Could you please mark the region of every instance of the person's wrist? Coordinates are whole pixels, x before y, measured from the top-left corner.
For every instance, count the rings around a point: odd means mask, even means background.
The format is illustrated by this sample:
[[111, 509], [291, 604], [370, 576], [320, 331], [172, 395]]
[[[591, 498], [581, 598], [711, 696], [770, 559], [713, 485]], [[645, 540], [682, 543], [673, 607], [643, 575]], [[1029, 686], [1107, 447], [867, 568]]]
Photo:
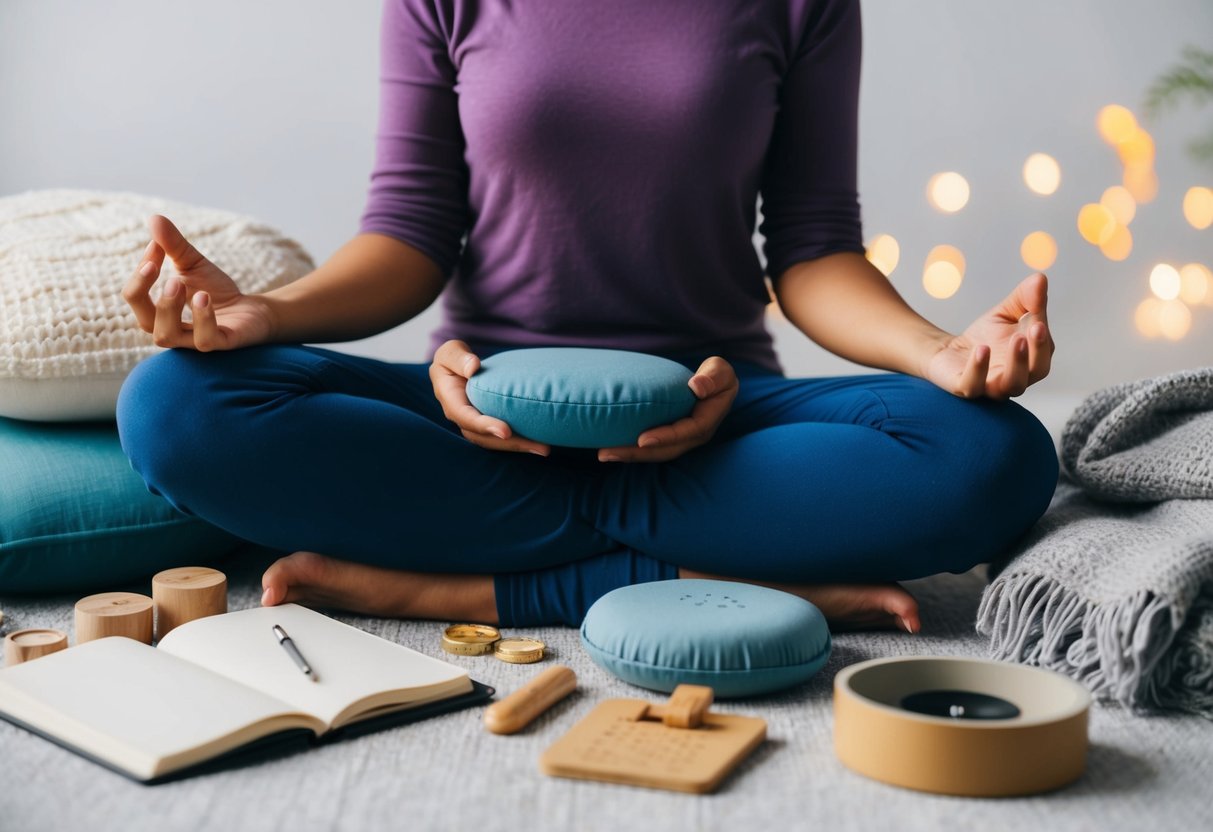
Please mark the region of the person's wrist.
[[283, 299], [274, 295], [272, 291], [265, 293], [246, 295], [246, 299], [259, 304], [262, 306], [267, 329], [265, 343], [282, 343], [284, 334], [282, 307], [284, 303]]
[[937, 327], [928, 324], [919, 335], [914, 351], [914, 359], [911, 363], [910, 373], [929, 381], [930, 364], [937, 355], [948, 346], [955, 336]]

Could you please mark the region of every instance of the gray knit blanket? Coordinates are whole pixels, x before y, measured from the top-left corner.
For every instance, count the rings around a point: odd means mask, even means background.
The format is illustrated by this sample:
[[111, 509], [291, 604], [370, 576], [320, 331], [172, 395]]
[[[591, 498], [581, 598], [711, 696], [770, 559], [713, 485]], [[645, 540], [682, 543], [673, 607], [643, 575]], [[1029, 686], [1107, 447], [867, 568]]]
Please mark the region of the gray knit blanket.
[[1118, 702], [1138, 712], [1174, 708], [1213, 718], [1213, 366], [1112, 386], [1089, 396], [1068, 419], [1061, 437], [1061, 479], [1048, 511], [1023, 539], [990, 565], [991, 581], [984, 591], [978, 613], [977, 631], [989, 636], [992, 657], [1037, 665], [1064, 673], [1085, 684], [1097, 699]]

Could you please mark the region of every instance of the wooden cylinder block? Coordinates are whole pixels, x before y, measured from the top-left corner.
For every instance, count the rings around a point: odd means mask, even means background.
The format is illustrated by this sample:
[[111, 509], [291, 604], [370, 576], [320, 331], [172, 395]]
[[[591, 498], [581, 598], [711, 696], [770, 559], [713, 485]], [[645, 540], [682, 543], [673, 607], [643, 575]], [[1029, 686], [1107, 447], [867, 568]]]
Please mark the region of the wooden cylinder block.
[[67, 635], [60, 630], [31, 628], [14, 631], [5, 637], [4, 643], [5, 665], [11, 666], [62, 650], [67, 647]]
[[153, 617], [153, 600], [141, 594], [125, 592], [110, 592], [92, 595], [82, 599], [75, 604], [75, 632], [77, 644], [109, 636], [124, 636], [150, 645], [152, 639]]
[[225, 573], [206, 567], [179, 567], [156, 573], [152, 580], [152, 591], [156, 612], [156, 639], [161, 639], [176, 627], [194, 619], [227, 612], [227, 585]]

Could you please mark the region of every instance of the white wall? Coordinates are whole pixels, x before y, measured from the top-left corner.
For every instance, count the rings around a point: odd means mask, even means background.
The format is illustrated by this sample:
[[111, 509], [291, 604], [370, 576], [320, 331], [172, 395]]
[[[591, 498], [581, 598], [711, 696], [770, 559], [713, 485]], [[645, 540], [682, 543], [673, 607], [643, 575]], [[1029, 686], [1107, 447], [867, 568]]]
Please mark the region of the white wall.
[[[1115, 101], [1139, 111], [1147, 86], [1189, 42], [1213, 49], [1213, 4], [1205, 0], [1024, 0], [999, 2], [865, 0], [860, 190], [866, 237], [891, 232], [902, 244], [902, 263], [891, 279], [912, 305], [945, 328], [960, 329], [1030, 272], [1018, 258], [1019, 241], [1031, 230], [1047, 230], [1057, 238], [1061, 254], [1050, 272], [1052, 323], [1059, 348], [1053, 373], [1041, 390], [1076, 391], [1179, 368], [1213, 363], [1213, 306], [1195, 310], [1191, 333], [1180, 343], [1146, 340], [1134, 332], [1131, 318], [1155, 261], [1213, 263], [1213, 230], [1197, 231], [1183, 221], [1179, 202], [1190, 185], [1213, 184], [1213, 166], [1199, 166], [1184, 153], [1185, 142], [1213, 124], [1213, 108], [1172, 113], [1150, 128], [1157, 142], [1160, 195], [1134, 219], [1135, 250], [1124, 263], [1109, 262], [1077, 235], [1076, 211], [1120, 178], [1117, 158], [1094, 131], [1099, 107]], [[0, 0], [0, 196], [35, 188], [78, 187], [141, 192], [255, 215], [300, 240], [320, 263], [356, 231], [371, 168], [377, 103], [379, 1], [261, 0]], [[951, 300], [932, 300], [920, 287], [922, 261], [933, 244], [958, 244], [969, 259], [965, 283]], [[389, 333], [339, 348], [400, 361], [420, 361], [438, 306]], [[819, 349], [785, 323], [772, 322], [784, 364], [792, 375], [859, 371]], [[968, 207], [956, 215], [944, 216], [928, 207], [923, 193], [929, 175], [949, 168], [964, 173], [974, 190]], [[1029, 194], [1019, 176], [1026, 155], [1039, 150], [1053, 154], [1063, 166], [1062, 188], [1049, 199]]]

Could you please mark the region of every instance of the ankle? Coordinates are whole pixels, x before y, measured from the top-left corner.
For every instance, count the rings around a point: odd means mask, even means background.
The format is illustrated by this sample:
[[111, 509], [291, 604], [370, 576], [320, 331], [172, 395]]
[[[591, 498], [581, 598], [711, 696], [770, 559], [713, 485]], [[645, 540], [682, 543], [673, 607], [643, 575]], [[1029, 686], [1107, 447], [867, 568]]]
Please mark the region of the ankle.
[[443, 575], [426, 574], [421, 577], [407, 601], [407, 613], [410, 617], [441, 620], [465, 620], [478, 623], [497, 624], [498, 620], [493, 577], [483, 575]]

